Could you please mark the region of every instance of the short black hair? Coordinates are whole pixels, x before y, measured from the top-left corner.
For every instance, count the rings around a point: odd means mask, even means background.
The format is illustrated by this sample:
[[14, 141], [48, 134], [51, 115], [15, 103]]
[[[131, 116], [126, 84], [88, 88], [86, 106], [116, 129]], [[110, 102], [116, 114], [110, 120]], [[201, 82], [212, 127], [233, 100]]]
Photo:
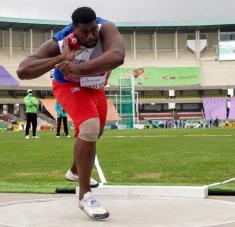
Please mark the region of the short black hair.
[[74, 25], [77, 25], [79, 23], [89, 23], [93, 21], [94, 20], [96, 20], [96, 14], [94, 10], [89, 7], [80, 7], [78, 8], [73, 12], [71, 18], [72, 16], [72, 21]]

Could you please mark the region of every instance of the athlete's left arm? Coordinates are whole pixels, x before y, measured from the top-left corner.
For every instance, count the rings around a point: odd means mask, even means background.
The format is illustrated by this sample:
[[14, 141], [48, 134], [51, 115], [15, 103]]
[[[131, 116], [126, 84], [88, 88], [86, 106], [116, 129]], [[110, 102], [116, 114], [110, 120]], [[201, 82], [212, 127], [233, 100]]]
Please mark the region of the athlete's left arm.
[[62, 70], [65, 75], [74, 75], [78, 76], [83, 75], [90, 75], [94, 74], [101, 73], [112, 70], [117, 67], [123, 64], [125, 55], [125, 48], [124, 41], [121, 35], [115, 25], [111, 22], [107, 22], [101, 26], [100, 33], [99, 33], [103, 50], [103, 52], [100, 56], [96, 58], [80, 64], [74, 64], [70, 62], [66, 61], [57, 66]]

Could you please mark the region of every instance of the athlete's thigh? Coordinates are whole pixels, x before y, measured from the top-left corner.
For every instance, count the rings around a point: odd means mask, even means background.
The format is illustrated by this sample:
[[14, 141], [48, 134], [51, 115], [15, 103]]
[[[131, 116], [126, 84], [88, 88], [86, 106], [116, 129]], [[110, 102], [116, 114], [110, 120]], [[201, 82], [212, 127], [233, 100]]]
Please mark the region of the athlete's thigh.
[[92, 95], [90, 94], [88, 90], [79, 88], [76, 84], [72, 83], [64, 83], [66, 84], [56, 82], [56, 83], [57, 84], [53, 83], [53, 92], [56, 98], [63, 108], [69, 115], [72, 119], [76, 125], [76, 127], [79, 127], [81, 123], [87, 120], [88, 119], [95, 117], [99, 117], [98, 111], [93, 99]]
[[106, 122], [107, 112], [107, 99], [104, 91], [100, 91], [97, 96], [97, 110], [99, 115], [100, 121], [100, 128], [104, 128]]

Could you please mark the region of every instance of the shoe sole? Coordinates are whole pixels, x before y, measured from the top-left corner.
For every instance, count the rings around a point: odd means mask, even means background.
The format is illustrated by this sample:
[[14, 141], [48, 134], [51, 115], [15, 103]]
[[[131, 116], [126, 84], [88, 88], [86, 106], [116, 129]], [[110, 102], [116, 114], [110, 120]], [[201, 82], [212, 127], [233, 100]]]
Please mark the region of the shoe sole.
[[[65, 180], [73, 182], [79, 182], [79, 181], [75, 179], [73, 180], [74, 179], [69, 179], [65, 177]], [[91, 188], [95, 188], [99, 186], [99, 183], [95, 184], [90, 185]]]
[[79, 208], [90, 218], [94, 220], [102, 220], [108, 218], [110, 216], [109, 212], [105, 213], [106, 214], [96, 215], [92, 216], [88, 214], [88, 213], [84, 211], [83, 206], [82, 208], [79, 204]]

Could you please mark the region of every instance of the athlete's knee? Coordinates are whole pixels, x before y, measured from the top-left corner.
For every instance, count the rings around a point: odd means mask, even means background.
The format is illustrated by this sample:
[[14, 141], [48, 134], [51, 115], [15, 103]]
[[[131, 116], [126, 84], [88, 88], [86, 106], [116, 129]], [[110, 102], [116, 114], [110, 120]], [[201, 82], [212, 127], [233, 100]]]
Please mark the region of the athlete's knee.
[[88, 141], [91, 142], [95, 142], [97, 140], [100, 130], [100, 122], [99, 118], [91, 118], [82, 123], [79, 128], [79, 133], [78, 137], [82, 140]]

